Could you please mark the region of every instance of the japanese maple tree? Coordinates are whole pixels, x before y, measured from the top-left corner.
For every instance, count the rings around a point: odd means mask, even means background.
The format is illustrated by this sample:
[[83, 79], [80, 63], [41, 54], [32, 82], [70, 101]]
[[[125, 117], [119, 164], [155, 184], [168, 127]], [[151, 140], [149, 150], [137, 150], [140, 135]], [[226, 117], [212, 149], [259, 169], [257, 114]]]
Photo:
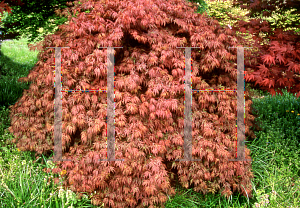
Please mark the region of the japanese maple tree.
[[[174, 162], [183, 157], [184, 105], [184, 92], [185, 57], [184, 50], [176, 47], [200, 47], [192, 50], [192, 89], [237, 89], [237, 50], [228, 49], [240, 45], [242, 37], [237, 36], [233, 30], [221, 27], [217, 21], [205, 15], [195, 13], [196, 7], [193, 3], [182, 0], [122, 0], [110, 1], [82, 0], [73, 7], [64, 9], [61, 15], [69, 15], [68, 23], [61, 25], [56, 33], [48, 36], [40, 44], [42, 49], [39, 55], [39, 60], [28, 76], [19, 81], [32, 81], [30, 89], [24, 91], [23, 97], [11, 108], [11, 117], [12, 125], [9, 129], [15, 136], [14, 141], [19, 149], [35, 151], [39, 154], [50, 154], [53, 149], [54, 102], [54, 49], [49, 47], [71, 47], [62, 49], [61, 56], [62, 86], [67, 89], [107, 89], [107, 49], [98, 47], [124, 47], [115, 49], [115, 87], [115, 157], [125, 161], [101, 162], [97, 160], [106, 158], [107, 149], [106, 116], [106, 92], [62, 92], [62, 139], [63, 157], [73, 161], [56, 161], [57, 168], [50, 170], [55, 174], [66, 169], [67, 175], [63, 185], [77, 192], [95, 192], [91, 202], [96, 205], [104, 204], [111, 207], [163, 207], [169, 196], [176, 194], [172, 182], [176, 173], [182, 186], [203, 193], [220, 192], [228, 198], [235, 191], [251, 198], [252, 194], [251, 180], [254, 176], [251, 170], [251, 161], [228, 161], [235, 158], [237, 95], [235, 91], [221, 92], [206, 91], [192, 92], [192, 114], [193, 158], [203, 161]], [[246, 136], [255, 136], [250, 130], [254, 117], [250, 112], [251, 101], [246, 90], [245, 113]], [[245, 157], [250, 160], [250, 151], [245, 145]], [[245, 58], [252, 52], [245, 50]]]
[[[298, 0], [270, 0], [266, 1], [260, 0], [254, 0], [250, 1], [244, 0], [234, 0], [234, 5], [240, 5], [243, 9], [247, 8], [251, 12], [246, 16], [253, 17], [257, 17], [247, 22], [243, 21], [238, 21], [233, 27], [233, 31], [239, 31], [243, 33], [248, 32], [253, 35], [254, 41], [250, 43], [245, 41], [242, 45], [253, 46], [255, 49], [256, 53], [249, 54], [249, 58], [245, 60], [245, 67], [247, 71], [244, 79], [249, 82], [255, 82], [261, 89], [269, 92], [274, 96], [276, 92], [282, 94], [281, 88], [282, 89], [286, 87], [288, 91], [294, 94], [298, 97], [300, 96], [300, 31], [300, 20], [291, 22], [285, 25], [288, 27], [293, 27], [298, 29], [298, 31], [293, 29], [285, 30], [287, 28], [278, 27], [278, 25], [271, 26], [268, 22], [258, 18], [256, 14], [262, 14], [263, 17], [269, 17], [276, 8], [281, 8], [276, 12], [284, 11], [288, 9], [294, 9], [293, 13], [300, 14], [300, 5]], [[261, 32], [267, 35], [263, 38], [259, 35]], [[269, 39], [268, 43], [264, 43], [263, 39]], [[287, 21], [287, 17], [281, 21]], [[231, 17], [236, 19], [240, 17]]]

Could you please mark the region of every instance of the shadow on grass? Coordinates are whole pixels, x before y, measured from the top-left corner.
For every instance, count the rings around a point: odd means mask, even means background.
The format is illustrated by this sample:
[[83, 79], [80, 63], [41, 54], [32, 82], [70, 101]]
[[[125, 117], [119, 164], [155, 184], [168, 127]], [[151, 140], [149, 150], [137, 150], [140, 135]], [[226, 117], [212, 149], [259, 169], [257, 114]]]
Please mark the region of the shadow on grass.
[[[24, 89], [29, 89], [31, 82], [25, 83], [18, 82], [18, 78], [28, 75], [30, 70], [33, 66], [32, 67], [32, 63], [25, 63], [21, 64], [14, 61], [10, 58], [2, 53], [1, 49], [0, 51], [0, 107], [3, 106], [7, 107], [16, 103], [18, 99], [22, 96]], [[15, 71], [12, 69], [17, 69], [20, 71]]]

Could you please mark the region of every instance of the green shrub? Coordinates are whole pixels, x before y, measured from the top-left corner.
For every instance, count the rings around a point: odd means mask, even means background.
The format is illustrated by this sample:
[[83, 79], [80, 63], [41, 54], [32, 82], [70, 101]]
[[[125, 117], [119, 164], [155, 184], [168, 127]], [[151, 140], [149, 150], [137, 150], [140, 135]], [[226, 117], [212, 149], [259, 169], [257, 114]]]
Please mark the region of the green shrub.
[[278, 12], [281, 10], [278, 7], [277, 12], [273, 11], [271, 16], [269, 17], [262, 17], [262, 14], [258, 14], [258, 18], [259, 17], [264, 20], [268, 21], [271, 25], [272, 30], [274, 30], [276, 28], [283, 28], [283, 31], [292, 30], [297, 31], [295, 32], [300, 32], [300, 28], [290, 27], [287, 26], [291, 24], [294, 22], [298, 22], [299, 25], [300, 21], [300, 14], [295, 13], [293, 12], [298, 10], [294, 8], [289, 9], [291, 10], [284, 11], [282, 14]]
[[[67, 17], [63, 16], [59, 16], [55, 14], [55, 10], [59, 9], [63, 9], [67, 7], [66, 2], [68, 0], [57, 0], [41, 1], [37, 0], [33, 1], [26, 0], [22, 0], [23, 3], [25, 3], [25, 6], [13, 6], [12, 14], [5, 14], [2, 21], [2, 26], [6, 29], [8, 33], [18, 32], [20, 35], [16, 37], [19, 38], [21, 34], [25, 35], [29, 38], [30, 42], [37, 42], [42, 40], [44, 36], [48, 34], [53, 34], [58, 28], [58, 24], [59, 26], [67, 21]], [[10, 26], [15, 25], [12, 27]]]
[[190, 0], [190, 2], [195, 2], [198, 6], [197, 11], [195, 12], [202, 14], [205, 12], [207, 12], [207, 14], [209, 14], [208, 9], [208, 4], [203, 0]]

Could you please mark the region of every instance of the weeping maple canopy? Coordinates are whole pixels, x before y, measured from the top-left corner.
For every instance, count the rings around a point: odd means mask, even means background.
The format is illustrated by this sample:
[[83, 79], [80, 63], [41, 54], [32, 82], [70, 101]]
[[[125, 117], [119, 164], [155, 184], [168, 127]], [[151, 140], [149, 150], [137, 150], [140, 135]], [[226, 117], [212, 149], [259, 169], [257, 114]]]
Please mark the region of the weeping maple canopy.
[[[231, 30], [222, 28], [219, 23], [207, 16], [194, 13], [196, 6], [184, 0], [153, 0], [107, 1], [83, 0], [70, 9], [66, 8], [61, 14], [67, 15], [70, 11], [74, 16], [78, 12], [77, 16], [71, 17], [68, 23], [60, 26], [56, 34], [47, 36], [41, 44], [42, 50], [39, 55], [39, 60], [28, 76], [19, 80], [32, 82], [29, 90], [25, 90], [23, 96], [11, 109], [12, 126], [8, 129], [15, 135], [17, 146], [20, 150], [29, 150], [49, 154], [53, 148], [54, 102], [54, 49], [45, 47], [71, 47], [62, 49], [61, 56], [62, 85], [64, 89], [107, 89], [107, 49], [98, 48], [122, 46], [124, 48], [115, 48], [115, 133], [115, 157], [125, 161], [107, 162], [97, 160], [106, 158], [107, 146], [106, 135], [106, 92], [62, 92], [62, 139], [63, 157], [73, 161], [56, 161], [57, 168], [51, 171], [56, 174], [63, 170], [68, 171], [64, 186], [78, 192], [95, 192], [91, 202], [96, 205], [104, 204], [111, 207], [137, 207], [162, 205], [168, 199], [167, 195], [175, 195], [175, 190], [172, 181], [176, 173], [183, 188], [193, 187], [195, 191], [204, 193], [221, 191], [228, 198], [235, 190], [251, 198], [251, 179], [253, 175], [251, 171], [251, 163], [247, 161], [227, 161], [235, 158], [236, 125], [237, 97], [236, 92], [193, 92], [192, 97], [193, 129], [193, 158], [202, 159], [202, 162], [177, 162], [173, 160], [183, 158], [184, 98], [184, 84], [185, 62], [184, 51], [178, 47], [200, 47], [192, 50], [192, 89], [237, 89], [236, 50], [229, 50], [228, 47], [236, 47], [239, 40]], [[246, 135], [254, 136], [249, 129], [254, 118], [250, 113], [251, 101], [246, 90], [245, 113]], [[250, 158], [250, 151], [245, 147], [246, 160]], [[245, 49], [245, 57], [249, 53]]]

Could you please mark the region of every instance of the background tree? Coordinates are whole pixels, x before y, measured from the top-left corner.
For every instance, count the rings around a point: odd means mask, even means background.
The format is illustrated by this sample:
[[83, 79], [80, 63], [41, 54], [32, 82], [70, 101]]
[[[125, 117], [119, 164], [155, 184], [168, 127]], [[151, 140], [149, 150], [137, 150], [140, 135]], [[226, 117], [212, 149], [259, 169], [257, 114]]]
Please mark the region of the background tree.
[[[244, 41], [241, 45], [246, 46], [253, 47], [252, 54], [246, 54], [249, 58], [245, 60], [245, 67], [246, 71], [245, 80], [248, 82], [255, 82], [255, 85], [259, 85], [260, 89], [268, 91], [274, 96], [276, 92], [282, 94], [281, 89], [285, 88], [293, 94], [296, 93], [298, 98], [300, 95], [300, 52], [298, 49], [300, 46], [299, 18], [296, 18], [295, 21], [288, 21], [288, 17], [282, 16], [281, 22], [284, 24], [273, 24], [263, 19], [268, 17], [274, 11], [286, 11], [293, 8], [293, 15], [299, 14], [299, 8], [298, 1], [286, 0], [276, 0], [262, 1], [254, 0], [250, 2], [241, 0], [234, 0], [233, 5], [239, 4], [241, 8], [247, 8], [250, 12], [246, 16], [253, 18], [249, 21], [239, 20], [232, 28], [233, 30], [244, 34], [249, 32], [253, 37], [253, 41]], [[231, 16], [228, 14], [232, 19], [238, 19], [238, 17]], [[292, 27], [295, 26], [294, 28], [287, 28], [287, 24]], [[255, 15], [260, 12], [260, 16]]]
[[[13, 13], [12, 12], [12, 8], [10, 7], [14, 6], [23, 5], [23, 2], [22, 4], [21, 0], [4, 0], [0, 2], [0, 26], [1, 30], [0, 35], [0, 40], [6, 39], [11, 37], [7, 37], [7, 34], [5, 28], [3, 28], [2, 19], [4, 15], [5, 12], [9, 14]], [[9, 26], [12, 27], [12, 26], [13, 25]]]
[[[10, 13], [11, 13], [11, 6], [15, 6], [19, 5], [19, 6], [24, 4], [25, 3], [21, 2], [21, 0], [4, 0], [0, 2], [0, 12], [3, 16], [3, 12], [6, 11]], [[0, 17], [0, 21], [1, 23], [1, 19]]]
[[13, 3], [7, 4], [12, 7], [10, 7], [10, 11], [13, 10], [13, 12], [11, 12], [2, 19], [2, 26], [6, 34], [6, 37], [14, 33], [14, 38], [20, 39], [21, 35], [28, 37], [31, 42], [36, 42], [42, 40], [45, 35], [53, 33], [54, 31], [58, 29], [58, 24], [59, 26], [67, 21], [67, 17], [63, 16], [58, 16], [57, 13], [60, 10], [73, 5], [72, 1], [64, 0], [51, 0], [47, 1], [33, 0], [22, 0], [22, 3]]
[[[298, 0], [259, 0], [261, 1], [255, 0], [233, 0], [233, 5], [240, 5], [241, 8], [245, 9], [249, 9], [250, 13], [249, 11], [248, 17], [271, 17], [274, 13], [275, 12], [281, 16], [280, 22], [285, 22], [284, 27], [291, 28], [298, 28], [297, 32], [298, 31], [300, 31], [299, 28], [300, 28], [299, 24], [300, 22], [299, 18], [293, 20], [293, 18], [291, 21], [291, 16], [298, 16], [300, 13], [300, 5]], [[280, 24], [274, 24], [270, 26], [272, 27], [270, 28], [278, 28], [282, 25]], [[285, 14], [290, 11], [290, 15], [283, 15]]]

